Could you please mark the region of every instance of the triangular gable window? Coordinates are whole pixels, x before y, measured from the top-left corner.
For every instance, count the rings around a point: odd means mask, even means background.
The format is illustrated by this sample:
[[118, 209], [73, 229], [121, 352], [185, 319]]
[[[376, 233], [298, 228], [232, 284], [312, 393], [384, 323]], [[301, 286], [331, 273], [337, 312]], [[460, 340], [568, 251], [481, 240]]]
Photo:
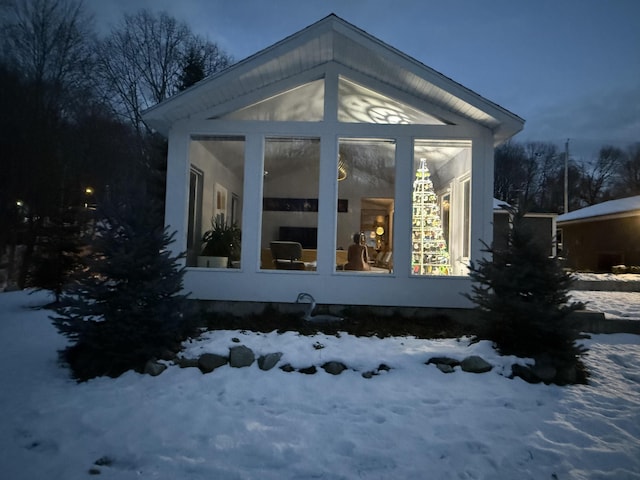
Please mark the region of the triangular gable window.
[[288, 121], [303, 121], [314, 122], [323, 120], [324, 108], [324, 79], [320, 79], [286, 91], [238, 110], [226, 114], [218, 118], [232, 120]]
[[446, 123], [429, 114], [401, 102], [369, 89], [347, 79], [339, 77], [339, 92], [338, 121], [348, 123], [400, 124], [445, 125]]

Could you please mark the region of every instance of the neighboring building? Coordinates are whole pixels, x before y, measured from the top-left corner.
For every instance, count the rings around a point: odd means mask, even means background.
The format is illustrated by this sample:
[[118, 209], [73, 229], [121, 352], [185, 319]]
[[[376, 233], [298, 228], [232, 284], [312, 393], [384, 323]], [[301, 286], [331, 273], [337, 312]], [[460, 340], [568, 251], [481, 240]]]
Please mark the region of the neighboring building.
[[[319, 303], [336, 304], [435, 307], [466, 307], [472, 305], [460, 293], [469, 292], [468, 261], [483, 256], [480, 238], [491, 244], [493, 212], [493, 148], [523, 129], [524, 120], [332, 14], [322, 20], [146, 111], [143, 119], [168, 138], [166, 222], [177, 234], [174, 250], [187, 252], [185, 287], [196, 298], [234, 301], [293, 302], [301, 291], [311, 293]], [[216, 215], [236, 224], [242, 228], [241, 259], [229, 264], [237, 268], [199, 268], [200, 239]], [[374, 267], [366, 271], [342, 270], [355, 232], [364, 232]], [[272, 251], [271, 241], [300, 242], [303, 251], [281, 243]], [[274, 251], [295, 252], [283, 261], [273, 262]]]
[[[527, 213], [524, 217], [523, 223], [530, 231], [535, 238], [537, 242], [548, 247], [550, 256], [556, 256], [557, 252], [556, 233], [556, 219], [558, 215], [553, 213]], [[495, 248], [506, 248], [507, 244], [507, 234], [510, 227], [510, 216], [508, 211], [500, 206], [505, 205], [509, 206], [509, 204], [494, 198], [494, 215], [493, 244]]]
[[567, 267], [581, 271], [611, 272], [611, 266], [618, 265], [636, 266], [640, 264], [640, 196], [634, 196], [605, 202], [587, 207], [561, 215], [557, 219], [557, 226], [561, 234], [563, 254], [567, 259]]

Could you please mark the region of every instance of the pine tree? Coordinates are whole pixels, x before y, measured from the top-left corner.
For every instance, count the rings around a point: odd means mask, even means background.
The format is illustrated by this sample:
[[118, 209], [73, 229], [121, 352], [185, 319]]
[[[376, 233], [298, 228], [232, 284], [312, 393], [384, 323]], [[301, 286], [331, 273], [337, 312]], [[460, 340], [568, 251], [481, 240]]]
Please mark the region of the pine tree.
[[573, 280], [570, 274], [564, 271], [558, 259], [548, 256], [548, 246], [537, 241], [523, 222], [524, 213], [512, 208], [507, 208], [512, 218], [512, 224], [504, 249], [485, 248], [493, 256], [471, 264], [470, 275], [473, 281], [472, 294], [466, 296], [476, 304], [487, 329], [484, 335], [494, 342], [501, 353], [533, 358], [545, 353], [560, 361], [575, 362], [576, 356], [583, 352], [575, 345], [575, 334], [566, 320], [570, 313], [583, 307], [582, 303], [571, 302], [568, 292]]
[[204, 57], [194, 45], [188, 51], [182, 65], [182, 71], [179, 77], [178, 91], [182, 91], [185, 90], [205, 77], [205, 61]]
[[184, 311], [186, 296], [182, 292], [183, 269], [176, 263], [183, 255], [173, 256], [167, 247], [173, 242], [173, 235], [169, 235], [166, 229], [159, 226], [158, 218], [145, 200], [131, 199], [127, 202], [113, 203], [108, 201], [103, 204], [96, 231], [85, 266], [65, 290], [58, 305], [53, 308], [58, 315], [52, 318], [57, 329], [75, 343], [62, 352], [62, 356], [69, 364], [75, 377], [82, 380], [102, 375], [117, 376], [129, 369], [141, 369], [148, 360], [159, 356], [168, 349], [177, 350], [184, 322]]

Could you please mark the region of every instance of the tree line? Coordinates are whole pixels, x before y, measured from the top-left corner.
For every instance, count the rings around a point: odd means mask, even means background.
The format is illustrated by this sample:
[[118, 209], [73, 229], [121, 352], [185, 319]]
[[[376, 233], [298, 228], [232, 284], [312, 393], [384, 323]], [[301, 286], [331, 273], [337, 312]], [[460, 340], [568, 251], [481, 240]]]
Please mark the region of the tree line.
[[[233, 59], [213, 42], [194, 33], [188, 25], [163, 12], [144, 10], [125, 16], [105, 35], [98, 35], [94, 20], [80, 0], [14, 0], [0, 3], [0, 24], [4, 33], [0, 41], [0, 142], [2, 149], [0, 181], [0, 273], [3, 268], [9, 271], [8, 276], [21, 288], [27, 285], [38, 262], [38, 253], [51, 248], [65, 250], [59, 237], [75, 237], [85, 228], [94, 206], [109, 197], [122, 197], [134, 191], [137, 197], [152, 201], [164, 201], [166, 141], [145, 124], [140, 115], [145, 109], [192, 85], [206, 76], [233, 64]], [[62, 250], [60, 260], [70, 256]]]
[[[565, 171], [566, 150], [559, 150], [555, 144], [543, 142], [528, 142], [522, 143], [511, 141], [496, 148], [494, 159], [494, 196], [498, 199], [520, 207], [526, 211], [537, 212], [564, 213]], [[590, 161], [579, 162], [569, 156], [567, 164], [567, 186], [568, 210], [571, 211], [606, 201], [640, 194], [640, 142], [629, 145], [625, 150], [608, 144], [601, 147], [596, 158]]]

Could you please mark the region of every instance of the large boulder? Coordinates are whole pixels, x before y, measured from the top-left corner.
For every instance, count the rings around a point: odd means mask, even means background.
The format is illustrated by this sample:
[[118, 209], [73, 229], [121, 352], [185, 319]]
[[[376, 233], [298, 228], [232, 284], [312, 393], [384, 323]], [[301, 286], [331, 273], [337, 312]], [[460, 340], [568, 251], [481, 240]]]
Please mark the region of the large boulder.
[[270, 369], [274, 368], [281, 358], [283, 354], [282, 352], [275, 352], [277, 353], [272, 353], [265, 355], [260, 356], [258, 359], [258, 366], [261, 370], [266, 371], [270, 370]]
[[312, 375], [316, 373], [317, 371], [316, 367], [312, 365], [312, 366], [304, 368], [299, 369], [298, 372], [309, 375]]
[[156, 376], [160, 375], [163, 371], [167, 369], [167, 366], [154, 360], [150, 360], [145, 364], [144, 373], [152, 376]]
[[448, 357], [431, 357], [425, 364], [446, 365], [453, 368], [460, 365], [460, 361], [459, 360]]
[[446, 373], [453, 373], [454, 371], [454, 367], [451, 366], [446, 364], [439, 363], [435, 365], [441, 372]]
[[389, 372], [392, 368], [382, 362], [375, 371], [367, 371], [362, 373], [362, 377], [368, 379], [378, 375], [382, 372]]
[[343, 371], [347, 369], [347, 366], [340, 362], [335, 361], [331, 361], [322, 365], [322, 368], [328, 373], [334, 375], [338, 375], [342, 373]]
[[253, 364], [255, 360], [255, 356], [253, 351], [249, 348], [243, 345], [238, 346], [230, 348], [229, 364], [231, 367], [238, 368], [247, 367]]
[[200, 356], [198, 360], [198, 366], [203, 373], [209, 373], [218, 368], [224, 365], [228, 362], [228, 358], [220, 355], [209, 353], [205, 353]]
[[440, 371], [444, 373], [453, 373], [456, 366], [461, 365], [459, 360], [448, 357], [431, 357], [426, 363], [427, 365], [431, 364], [435, 364]]
[[174, 359], [174, 363], [178, 365], [181, 368], [188, 368], [199, 367], [199, 360], [200, 359], [196, 358], [176, 357], [178, 358]]
[[465, 358], [460, 364], [463, 371], [473, 373], [484, 373], [489, 371], [492, 369], [492, 365], [485, 361], [482, 357], [474, 355]]

